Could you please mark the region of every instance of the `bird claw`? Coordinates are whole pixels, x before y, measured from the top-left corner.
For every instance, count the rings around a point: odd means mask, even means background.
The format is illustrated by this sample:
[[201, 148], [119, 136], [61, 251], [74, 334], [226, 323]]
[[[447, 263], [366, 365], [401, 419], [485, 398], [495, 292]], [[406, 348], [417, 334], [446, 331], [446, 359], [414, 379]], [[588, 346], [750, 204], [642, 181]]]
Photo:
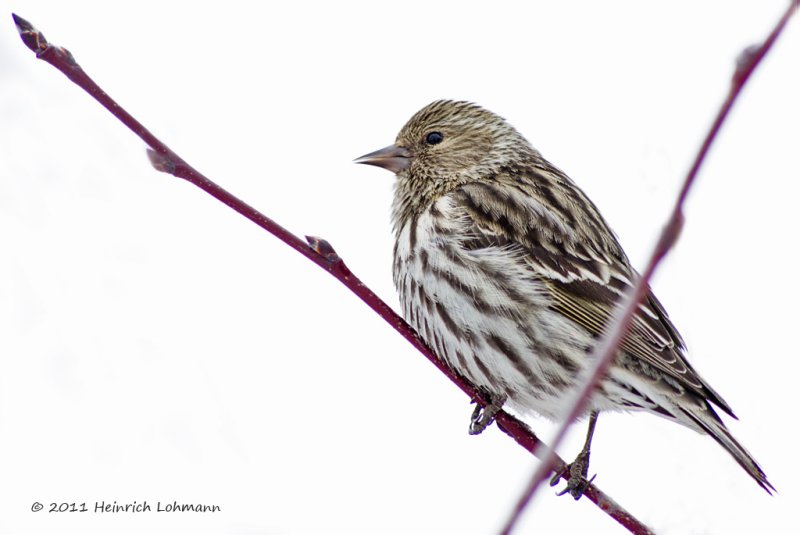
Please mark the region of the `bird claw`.
[[573, 463], [566, 465], [555, 473], [550, 482], [551, 487], [556, 486], [562, 477], [568, 473], [569, 477], [566, 487], [560, 491], [556, 493], [558, 497], [568, 493], [576, 500], [579, 500], [583, 495], [586, 489], [596, 478], [596, 474], [587, 480], [588, 470], [588, 456], [579, 455]]
[[569, 477], [565, 488], [557, 493], [558, 497], [568, 493], [576, 500], [580, 499], [586, 489], [596, 478], [596, 473], [592, 478], [587, 480], [591, 450], [591, 442], [598, 417], [598, 411], [593, 411], [590, 416], [586, 439], [584, 446], [573, 462], [557, 470], [550, 482], [551, 487], [557, 485], [560, 479], [569, 473]]
[[480, 404], [476, 404], [470, 419], [469, 432], [470, 435], [477, 435], [483, 432], [494, 420], [496, 415], [502, 408], [503, 402], [497, 403], [493, 402], [483, 408]]

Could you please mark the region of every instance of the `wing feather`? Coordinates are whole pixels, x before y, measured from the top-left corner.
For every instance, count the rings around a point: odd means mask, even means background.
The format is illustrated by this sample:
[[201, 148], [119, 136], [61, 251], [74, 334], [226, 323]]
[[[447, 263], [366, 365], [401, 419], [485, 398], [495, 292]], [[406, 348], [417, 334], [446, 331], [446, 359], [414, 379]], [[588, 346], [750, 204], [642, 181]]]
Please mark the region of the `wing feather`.
[[[503, 169], [492, 183], [466, 184], [454, 193], [454, 198], [463, 210], [464, 227], [469, 229], [461, 245], [469, 249], [499, 247], [518, 249], [533, 275], [549, 290], [553, 308], [598, 337], [604, 332], [617, 305], [637, 277], [615, 236], [592, 203], [563, 173], [552, 167], [540, 167], [533, 169]], [[634, 360], [634, 367], [652, 376], [654, 370], [663, 373], [664, 378], [711, 401], [733, 417], [730, 407], [694, 370], [685, 358], [685, 344], [659, 301], [649, 290], [647, 297], [639, 306], [629, 330], [621, 345], [623, 355]]]

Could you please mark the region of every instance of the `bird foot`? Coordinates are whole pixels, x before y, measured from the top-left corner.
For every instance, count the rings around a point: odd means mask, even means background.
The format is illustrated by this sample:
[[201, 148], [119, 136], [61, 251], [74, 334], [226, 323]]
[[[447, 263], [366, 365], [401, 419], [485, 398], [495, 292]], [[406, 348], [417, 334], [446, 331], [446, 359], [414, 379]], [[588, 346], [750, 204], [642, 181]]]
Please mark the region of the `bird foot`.
[[580, 499], [587, 488], [592, 482], [596, 478], [596, 474], [587, 480], [589, 461], [589, 451], [582, 451], [573, 462], [565, 466], [556, 472], [550, 482], [551, 487], [557, 485], [561, 478], [569, 474], [566, 487], [556, 494], [560, 496], [568, 493], [576, 500]]
[[484, 407], [477, 403], [470, 420], [469, 431], [469, 435], [477, 435], [483, 432], [494, 420], [496, 414], [500, 411], [505, 400], [503, 400], [498, 402], [494, 401]]

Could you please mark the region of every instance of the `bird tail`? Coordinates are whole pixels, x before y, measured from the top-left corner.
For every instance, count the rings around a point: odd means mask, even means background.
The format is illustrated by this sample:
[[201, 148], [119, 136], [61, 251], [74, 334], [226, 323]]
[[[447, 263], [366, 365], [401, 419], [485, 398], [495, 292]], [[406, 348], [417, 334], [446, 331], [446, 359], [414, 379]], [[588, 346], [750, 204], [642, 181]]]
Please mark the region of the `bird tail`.
[[731, 454], [736, 461], [770, 496], [776, 490], [768, 480], [767, 476], [752, 456], [732, 435], [710, 406], [706, 406], [705, 410], [701, 409], [694, 411], [686, 407], [679, 408], [689, 419], [693, 423], [710, 436]]

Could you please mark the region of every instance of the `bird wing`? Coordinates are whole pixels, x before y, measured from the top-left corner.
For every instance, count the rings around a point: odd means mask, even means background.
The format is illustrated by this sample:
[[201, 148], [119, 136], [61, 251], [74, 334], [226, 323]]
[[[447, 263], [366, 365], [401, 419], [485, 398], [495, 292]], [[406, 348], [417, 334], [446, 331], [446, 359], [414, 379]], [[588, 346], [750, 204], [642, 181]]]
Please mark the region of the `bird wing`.
[[[552, 308], [583, 327], [596, 338], [603, 334], [617, 305], [638, 276], [631, 267], [613, 233], [588, 198], [558, 170], [548, 168], [544, 170], [562, 181], [547, 184], [548, 191], [542, 194], [541, 175], [537, 173], [538, 183], [531, 180], [519, 180], [520, 172], [502, 174], [518, 178], [511, 183], [500, 180], [489, 183], [475, 183], [462, 186], [454, 197], [463, 211], [468, 228], [461, 246], [472, 249], [495, 247], [517, 249], [530, 270], [549, 292]], [[685, 358], [685, 344], [660, 303], [649, 289], [646, 298], [639, 304], [621, 348], [637, 372], [657, 378], [659, 370], [668, 382], [673, 380], [683, 387], [713, 402], [730, 415], [735, 417], [727, 403], [699, 377]], [[582, 221], [575, 221], [575, 210], [583, 210], [576, 213]]]
[[[626, 354], [654, 367], [690, 390], [713, 402], [730, 415], [735, 417], [730, 407], [694, 370], [685, 358], [686, 347], [662, 306], [649, 288], [646, 296], [633, 317], [628, 331], [620, 346]], [[588, 330], [596, 337], [604, 332], [621, 297], [617, 292], [592, 280], [575, 280], [567, 283], [551, 279], [546, 283], [551, 293], [554, 308]], [[638, 371], [647, 374], [649, 370], [640, 367]], [[624, 288], [629, 289], [630, 285], [625, 281]]]

